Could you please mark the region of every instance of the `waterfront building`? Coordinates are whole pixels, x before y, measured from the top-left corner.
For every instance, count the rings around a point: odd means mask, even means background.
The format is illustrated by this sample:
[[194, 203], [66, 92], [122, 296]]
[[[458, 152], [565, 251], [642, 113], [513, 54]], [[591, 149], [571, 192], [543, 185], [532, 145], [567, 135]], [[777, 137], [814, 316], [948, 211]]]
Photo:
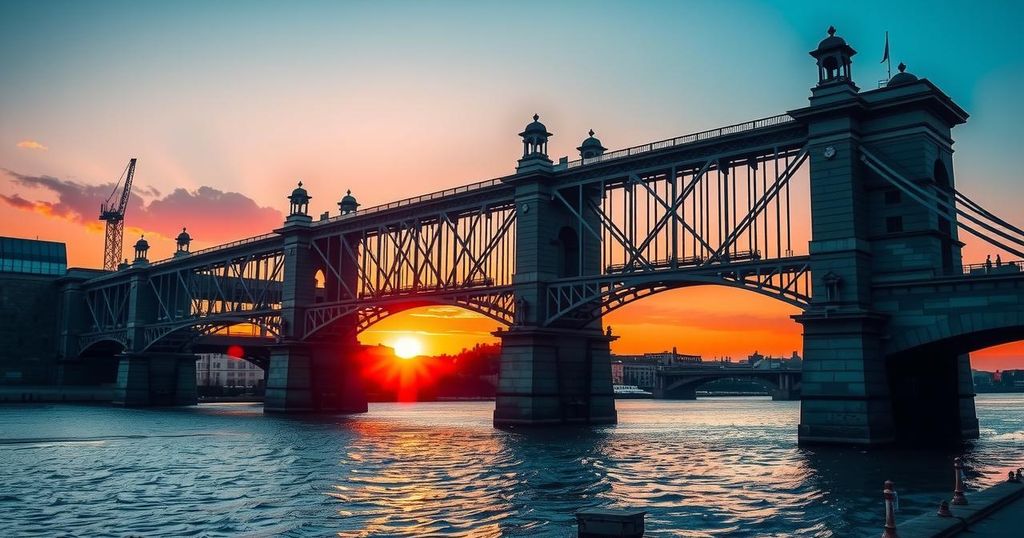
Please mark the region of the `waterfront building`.
[[612, 355], [612, 372], [613, 384], [622, 385], [634, 385], [642, 389], [652, 389], [655, 385], [656, 370], [659, 366], [700, 365], [702, 361], [701, 355], [680, 354], [675, 347], [670, 351], [652, 352], [640, 354], [624, 355]]
[[657, 367], [657, 363], [631, 362], [633, 363], [623, 363], [623, 369], [622, 384], [629, 385], [633, 385], [643, 389], [653, 388], [655, 385], [655, 376]]
[[623, 362], [620, 360], [613, 360], [611, 364], [611, 369], [612, 381], [613, 385], [619, 385], [623, 384]]
[[58, 367], [54, 359], [58, 351], [57, 333], [59, 296], [56, 282], [67, 273], [66, 248], [65, 243], [6, 237], [0, 237], [0, 318], [4, 321], [0, 326], [0, 337], [4, 350], [0, 357], [0, 385], [45, 384], [56, 381]]
[[264, 379], [264, 374], [263, 370], [251, 362], [224, 354], [200, 354], [196, 366], [196, 382], [198, 387], [213, 387], [244, 388], [256, 387], [262, 384]]

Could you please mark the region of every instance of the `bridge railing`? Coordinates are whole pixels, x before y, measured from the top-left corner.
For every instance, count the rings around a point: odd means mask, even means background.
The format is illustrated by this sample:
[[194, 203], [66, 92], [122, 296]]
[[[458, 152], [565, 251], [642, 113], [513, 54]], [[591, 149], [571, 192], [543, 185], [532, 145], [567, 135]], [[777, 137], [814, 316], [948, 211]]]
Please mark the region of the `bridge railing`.
[[[363, 216], [427, 201], [434, 200], [481, 189], [496, 186], [502, 184], [502, 178], [491, 179], [408, 198], [372, 207], [314, 222], [314, 225], [321, 225], [359, 216]], [[191, 252], [193, 256], [261, 241], [277, 236], [277, 233], [270, 232]], [[156, 265], [167, 263], [181, 258], [170, 257], [150, 263]]]
[[1024, 271], [1024, 260], [1016, 260], [1007, 262], [989, 262], [973, 264], [965, 264], [963, 267], [963, 273], [970, 276], [987, 275], [1015, 274]]
[[567, 162], [567, 168], [573, 168], [653, 151], [716, 138], [728, 135], [794, 122], [795, 120], [787, 114], [783, 114], [690, 134], [606, 153], [600, 156]]
[[[242, 239], [231, 242], [210, 247], [191, 252], [189, 256], [196, 256], [207, 253], [243, 245], [254, 243], [272, 238], [278, 235], [273, 232], [263, 234]], [[152, 262], [150, 266], [163, 264], [183, 258], [172, 257]]]
[[496, 186], [502, 184], [502, 178], [499, 177], [430, 193], [416, 196], [358, 210], [351, 213], [340, 215], [317, 221], [313, 224], [318, 226], [352, 218], [358, 217], [438, 199]]

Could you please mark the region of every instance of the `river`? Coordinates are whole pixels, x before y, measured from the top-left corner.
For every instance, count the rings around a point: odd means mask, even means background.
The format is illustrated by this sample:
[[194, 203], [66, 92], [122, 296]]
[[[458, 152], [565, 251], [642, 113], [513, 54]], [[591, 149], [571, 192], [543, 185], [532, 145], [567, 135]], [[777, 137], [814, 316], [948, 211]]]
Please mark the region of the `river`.
[[618, 402], [619, 425], [604, 428], [501, 431], [491, 428], [492, 402], [372, 404], [367, 415], [325, 418], [264, 416], [259, 404], [207, 404], [181, 409], [123, 409], [101, 406], [45, 405], [0, 405], [0, 535], [5, 536], [394, 536], [461, 535], [575, 536], [574, 511], [582, 507], [625, 506], [646, 509], [648, 536], [878, 536], [882, 525], [881, 485], [885, 479], [895, 480], [900, 498], [900, 520], [934, 509], [952, 490], [951, 457], [962, 454], [971, 470], [967, 482], [973, 489], [1003, 480], [1008, 469], [1024, 465], [1024, 394], [984, 394], [976, 398], [982, 438], [957, 446], [931, 450], [909, 449], [798, 448], [796, 442], [799, 402], [772, 402], [766, 398], [703, 398], [696, 401], [631, 400]]

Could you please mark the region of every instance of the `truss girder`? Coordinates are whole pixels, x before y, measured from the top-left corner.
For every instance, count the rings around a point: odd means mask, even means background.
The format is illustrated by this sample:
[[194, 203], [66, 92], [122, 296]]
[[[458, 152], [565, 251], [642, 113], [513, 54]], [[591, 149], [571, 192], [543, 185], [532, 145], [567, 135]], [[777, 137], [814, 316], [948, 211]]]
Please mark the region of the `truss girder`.
[[[807, 160], [806, 146], [802, 141], [755, 151], [739, 150], [709, 155], [702, 160], [670, 163], [650, 170], [597, 177], [586, 181], [578, 181], [559, 188], [554, 197], [577, 221], [580, 252], [589, 237], [599, 238], [602, 246], [600, 266], [603, 274], [641, 273], [694, 266], [727, 266], [733, 263], [787, 258], [796, 255], [793, 238], [792, 185]], [[807, 185], [797, 186], [798, 195], [807, 195]], [[805, 212], [798, 212], [797, 218], [810, 218]], [[601, 196], [584, 195], [584, 191]]]
[[213, 261], [208, 260], [200, 265], [178, 267], [152, 273], [147, 280], [150, 290], [155, 298], [157, 313], [153, 325], [160, 325], [220, 317], [236, 317], [250, 313], [273, 311], [280, 312], [284, 261], [282, 250], [275, 249], [264, 252], [253, 252]]
[[323, 288], [317, 291], [317, 300], [323, 303], [342, 304], [358, 300], [367, 303], [375, 303], [399, 297], [407, 301], [410, 297], [435, 295], [484, 288], [498, 288], [510, 285], [515, 265], [515, 206], [506, 200], [499, 203], [481, 204], [471, 211], [429, 213], [393, 221], [378, 220], [372, 227], [344, 230], [330, 235], [320, 234], [313, 240], [312, 249], [316, 267], [320, 270]]
[[86, 306], [90, 316], [90, 332], [107, 332], [126, 328], [129, 321], [129, 304], [131, 293], [131, 282], [127, 279], [118, 281], [106, 282], [104, 285], [89, 289], [85, 293]]
[[547, 285], [547, 313], [545, 324], [549, 325], [559, 321], [575, 321], [585, 323], [641, 298], [670, 289], [696, 285], [717, 284], [747, 289], [767, 295], [802, 308], [810, 303], [810, 261], [808, 255], [769, 261], [707, 267], [697, 266], [679, 269], [666, 268], [652, 271], [584, 278], [567, 279]]
[[279, 310], [251, 310], [234, 314], [227, 314], [147, 325], [144, 331], [143, 349], [153, 351], [179, 351], [187, 348], [206, 335], [216, 334], [230, 327], [240, 325], [250, 325], [253, 329], [251, 336], [278, 339], [280, 335], [281, 319]]

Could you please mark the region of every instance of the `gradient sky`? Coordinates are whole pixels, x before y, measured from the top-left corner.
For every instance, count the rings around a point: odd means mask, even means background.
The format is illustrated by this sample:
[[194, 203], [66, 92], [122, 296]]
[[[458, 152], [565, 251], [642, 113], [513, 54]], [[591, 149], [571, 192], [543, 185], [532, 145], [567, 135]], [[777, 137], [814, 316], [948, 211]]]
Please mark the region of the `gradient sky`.
[[[300, 177], [313, 195], [312, 213], [336, 209], [336, 203], [349, 187], [364, 206], [511, 173], [521, 147], [516, 134], [536, 111], [554, 134], [551, 156], [571, 155], [590, 127], [613, 149], [780, 113], [804, 105], [817, 72], [809, 55], [830, 24], [860, 52], [854, 59], [853, 78], [866, 90], [886, 75], [880, 60], [884, 33], [889, 30], [893, 63], [906, 62], [911, 72], [933, 81], [972, 115], [968, 124], [955, 129], [957, 187], [1000, 215], [1020, 225], [1024, 190], [1015, 160], [1024, 150], [1018, 128], [1023, 119], [1024, 47], [1019, 37], [1022, 2], [569, 2], [552, 5], [542, 2], [5, 2], [0, 6], [0, 234], [66, 241], [72, 265], [99, 266], [102, 259], [102, 231], [94, 213], [130, 157], [139, 157], [136, 194], [127, 215], [126, 244], [145, 231], [156, 259], [171, 254], [173, 234], [187, 224], [198, 248], [264, 232], [280, 222], [286, 195]], [[713, 356], [743, 357], [755, 350], [779, 355], [800, 349], [800, 327], [789, 319], [794, 308], [748, 292], [711, 287], [670, 292], [630, 305], [606, 319], [623, 338], [615, 345], [618, 352], [671, 349]], [[420, 330], [430, 352], [451, 351], [489, 337], [495, 322], [453, 309], [432, 308], [390, 318], [364, 333], [364, 342], [390, 341], [397, 335]], [[1024, 366], [1024, 346], [1010, 345], [975, 354], [975, 367]], [[964, 260], [981, 261], [993, 249], [969, 240]]]

